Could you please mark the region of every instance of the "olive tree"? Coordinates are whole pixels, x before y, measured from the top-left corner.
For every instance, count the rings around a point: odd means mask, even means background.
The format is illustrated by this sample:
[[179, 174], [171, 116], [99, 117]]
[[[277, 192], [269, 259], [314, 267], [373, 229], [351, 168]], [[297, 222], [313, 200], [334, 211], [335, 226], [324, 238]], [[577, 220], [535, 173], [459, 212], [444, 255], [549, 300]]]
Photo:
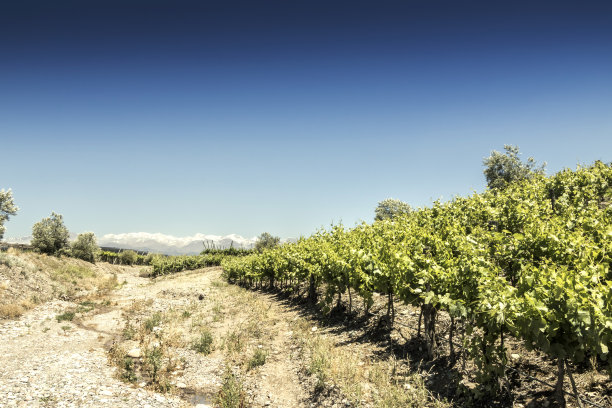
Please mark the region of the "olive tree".
[[9, 220], [10, 215], [14, 215], [18, 212], [18, 207], [14, 204], [13, 200], [12, 191], [9, 189], [5, 191], [3, 188], [0, 192], [0, 241], [3, 237], [5, 231], [4, 222]]
[[401, 214], [406, 214], [411, 213], [412, 209], [410, 205], [398, 199], [388, 198], [378, 203], [378, 205], [375, 210], [375, 219], [376, 221], [388, 219], [392, 219], [396, 217]]
[[255, 250], [262, 252], [263, 250], [272, 248], [276, 246], [280, 243], [280, 237], [276, 237], [271, 235], [270, 233], [264, 232], [257, 239], [255, 245]]
[[63, 218], [62, 215], [52, 212], [51, 216], [43, 219], [39, 222], [33, 225], [31, 244], [37, 251], [48, 254], [58, 254], [64, 249], [68, 247], [69, 233], [63, 222]]
[[99, 248], [97, 244], [97, 240], [93, 232], [87, 232], [78, 235], [76, 239], [71, 245], [71, 253], [73, 257], [81, 259], [90, 262], [94, 263], [98, 252]]
[[505, 154], [494, 150], [490, 155], [482, 161], [485, 167], [484, 172], [489, 189], [503, 189], [509, 184], [518, 180], [528, 179], [537, 174], [544, 174], [546, 163], [544, 163], [540, 166], [536, 166], [536, 162], [533, 157], [529, 157], [526, 163], [522, 162], [519, 156], [519, 150], [518, 146], [504, 145]]

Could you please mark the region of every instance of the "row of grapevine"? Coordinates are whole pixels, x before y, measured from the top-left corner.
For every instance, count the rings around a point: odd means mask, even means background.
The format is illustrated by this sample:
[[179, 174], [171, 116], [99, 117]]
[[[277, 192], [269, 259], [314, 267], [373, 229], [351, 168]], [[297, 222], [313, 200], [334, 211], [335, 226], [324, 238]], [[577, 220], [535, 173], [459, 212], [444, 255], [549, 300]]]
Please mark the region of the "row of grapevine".
[[152, 254], [144, 255], [139, 254], [132, 250], [125, 250], [120, 252], [116, 252], [103, 250], [96, 255], [98, 259], [103, 262], [107, 262], [112, 264], [131, 265], [149, 265], [155, 255]]
[[225, 256], [222, 254], [210, 254], [208, 255], [178, 256], [158, 257], [153, 259], [151, 263], [152, 267], [152, 276], [156, 277], [157, 276], [189, 270], [193, 270], [207, 267], [220, 265]]
[[502, 191], [492, 190], [424, 208], [391, 220], [359, 225], [352, 229], [336, 226], [329, 231], [320, 231], [308, 238], [255, 255], [225, 259], [222, 264], [228, 278], [249, 285], [269, 282], [269, 286], [306, 283], [312, 297], [319, 288], [323, 290], [325, 304], [331, 306], [333, 301], [348, 293], [350, 305], [357, 296], [369, 307], [374, 292], [389, 296], [388, 315], [392, 322], [394, 299], [419, 307], [423, 311], [424, 332], [431, 358], [437, 354], [436, 315], [445, 310], [451, 317], [451, 341], [456, 319], [466, 322], [470, 344], [466, 344], [479, 370], [479, 382], [488, 389], [493, 388], [506, 363], [504, 340], [508, 335], [522, 339], [526, 346], [539, 349], [559, 361], [558, 393], [560, 400], [566, 361], [578, 362], [590, 356], [606, 360], [612, 339], [612, 275], [610, 268], [612, 249], [612, 166], [599, 162], [589, 167], [563, 171], [551, 177], [538, 176], [511, 185]]

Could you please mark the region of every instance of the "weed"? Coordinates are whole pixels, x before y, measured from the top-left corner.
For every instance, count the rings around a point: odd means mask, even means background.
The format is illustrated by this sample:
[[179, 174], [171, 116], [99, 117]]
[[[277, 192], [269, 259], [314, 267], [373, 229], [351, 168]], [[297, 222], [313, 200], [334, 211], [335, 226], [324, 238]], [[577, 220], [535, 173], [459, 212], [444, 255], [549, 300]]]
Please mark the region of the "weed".
[[42, 329], [43, 333], [45, 333], [51, 329], [49, 327], [45, 327]]
[[315, 389], [317, 392], [322, 391], [325, 387], [325, 382], [327, 379], [327, 373], [329, 368], [329, 364], [326, 355], [320, 352], [315, 352], [310, 361], [307, 371], [309, 375], [314, 375], [316, 379]]
[[127, 340], [131, 340], [135, 338], [136, 332], [135, 328], [132, 325], [129, 319], [126, 322], [125, 326], [122, 333], [123, 338]]
[[201, 333], [200, 337], [193, 345], [193, 349], [200, 353], [207, 355], [212, 351], [212, 347], [213, 339], [211, 332], [207, 329], [203, 329]]
[[263, 365], [265, 364], [267, 356], [267, 353], [261, 349], [258, 348], [255, 352], [252, 358], [249, 360], [248, 365], [248, 370], [250, 370]]
[[135, 365], [134, 361], [131, 357], [127, 356], [123, 359], [121, 379], [127, 382], [133, 383], [136, 382], [137, 378], [135, 370]]
[[154, 347], [145, 351], [145, 356], [146, 368], [149, 375], [154, 383], [158, 382], [160, 372], [162, 368], [163, 352], [161, 347]]
[[228, 283], [227, 282], [215, 279], [216, 280], [211, 281], [211, 286], [217, 288], [227, 287], [228, 285]]
[[152, 331], [155, 327], [159, 326], [162, 320], [162, 316], [160, 312], [155, 312], [151, 317], [144, 322], [144, 327], [146, 332], [148, 333]]
[[247, 407], [246, 398], [246, 394], [243, 386], [239, 379], [229, 369], [225, 375], [223, 383], [216, 399], [215, 404], [222, 408], [243, 408]]
[[94, 309], [96, 304], [90, 301], [85, 301], [80, 303], [76, 310], [77, 313], [85, 313], [90, 311]]
[[75, 312], [73, 311], [67, 311], [62, 314], [56, 316], [56, 320], [59, 322], [64, 321], [71, 321], [73, 320], [75, 316]]
[[213, 315], [213, 320], [214, 322], [218, 322], [222, 321], [224, 317], [222, 305], [220, 303], [216, 303], [213, 307], [212, 309]]
[[61, 326], [61, 327], [64, 332], [64, 334], [68, 331], [72, 329], [72, 327], [68, 325], [63, 325], [65, 326]]
[[192, 313], [190, 311], [186, 310], [184, 311], [183, 311], [181, 316], [184, 318], [188, 318], [190, 317]]
[[241, 334], [237, 331], [233, 331], [225, 338], [225, 345], [227, 349], [228, 353], [232, 354], [233, 353], [239, 353], [243, 351], [244, 347], [244, 341]]
[[261, 339], [264, 333], [263, 327], [260, 320], [256, 320], [258, 321], [251, 321], [247, 326], [245, 330], [246, 333], [248, 333], [249, 337], [253, 337], [257, 339]]

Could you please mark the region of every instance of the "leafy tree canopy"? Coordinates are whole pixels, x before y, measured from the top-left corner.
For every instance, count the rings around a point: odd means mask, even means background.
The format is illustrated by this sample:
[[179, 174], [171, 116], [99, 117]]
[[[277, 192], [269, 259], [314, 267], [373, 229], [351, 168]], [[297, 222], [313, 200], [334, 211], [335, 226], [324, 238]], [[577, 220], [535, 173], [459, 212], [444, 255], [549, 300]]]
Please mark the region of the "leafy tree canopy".
[[43, 253], [52, 254], [58, 254], [60, 251], [68, 246], [69, 233], [63, 222], [63, 216], [52, 211], [51, 217], [45, 218], [33, 226], [31, 245], [37, 250]]
[[396, 217], [401, 214], [405, 214], [409, 213], [413, 210], [410, 205], [398, 199], [389, 198], [379, 202], [375, 212], [375, 220], [378, 221], [379, 220], [392, 219]]
[[119, 255], [120, 260], [122, 264], [132, 265], [136, 262], [138, 258], [138, 254], [135, 251], [131, 250], [123, 250]]
[[5, 191], [3, 188], [0, 192], [0, 240], [2, 239], [5, 231], [4, 222], [8, 220], [10, 215], [14, 215], [18, 212], [18, 207], [14, 204], [12, 195], [12, 191], [9, 189]]
[[255, 245], [255, 249], [260, 252], [264, 251], [262, 250], [273, 248], [279, 245], [280, 241], [280, 237], [276, 237], [267, 232], [263, 232], [257, 239]]
[[73, 257], [81, 259], [90, 262], [95, 262], [96, 256], [99, 250], [99, 248], [97, 244], [97, 240], [93, 232], [87, 232], [78, 235], [76, 240], [72, 243], [71, 248], [71, 253]]
[[534, 158], [529, 156], [526, 163], [521, 162], [520, 155], [518, 146], [504, 145], [505, 154], [494, 150], [490, 155], [482, 161], [485, 167], [484, 172], [489, 189], [503, 189], [509, 184], [515, 181], [520, 180], [528, 179], [537, 174], [544, 174], [546, 163], [538, 167]]

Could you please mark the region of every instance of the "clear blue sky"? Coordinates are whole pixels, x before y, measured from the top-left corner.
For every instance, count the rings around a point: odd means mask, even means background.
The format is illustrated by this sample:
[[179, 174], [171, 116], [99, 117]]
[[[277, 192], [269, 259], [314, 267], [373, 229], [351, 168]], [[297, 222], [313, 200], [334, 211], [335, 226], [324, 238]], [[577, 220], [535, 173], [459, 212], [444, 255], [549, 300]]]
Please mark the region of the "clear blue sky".
[[417, 206], [485, 189], [481, 159], [505, 144], [518, 144], [524, 154], [548, 163], [548, 172], [612, 157], [612, 2], [430, 1], [86, 1], [25, 1], [0, 3], [0, 188], [12, 188], [20, 212], [7, 223], [5, 237], [30, 235], [32, 224], [56, 210], [72, 232], [93, 231], [97, 234], [145, 231], [183, 236], [198, 233], [256, 235], [265, 231], [285, 237], [306, 235], [333, 222], [371, 221], [377, 202], [391, 196]]

